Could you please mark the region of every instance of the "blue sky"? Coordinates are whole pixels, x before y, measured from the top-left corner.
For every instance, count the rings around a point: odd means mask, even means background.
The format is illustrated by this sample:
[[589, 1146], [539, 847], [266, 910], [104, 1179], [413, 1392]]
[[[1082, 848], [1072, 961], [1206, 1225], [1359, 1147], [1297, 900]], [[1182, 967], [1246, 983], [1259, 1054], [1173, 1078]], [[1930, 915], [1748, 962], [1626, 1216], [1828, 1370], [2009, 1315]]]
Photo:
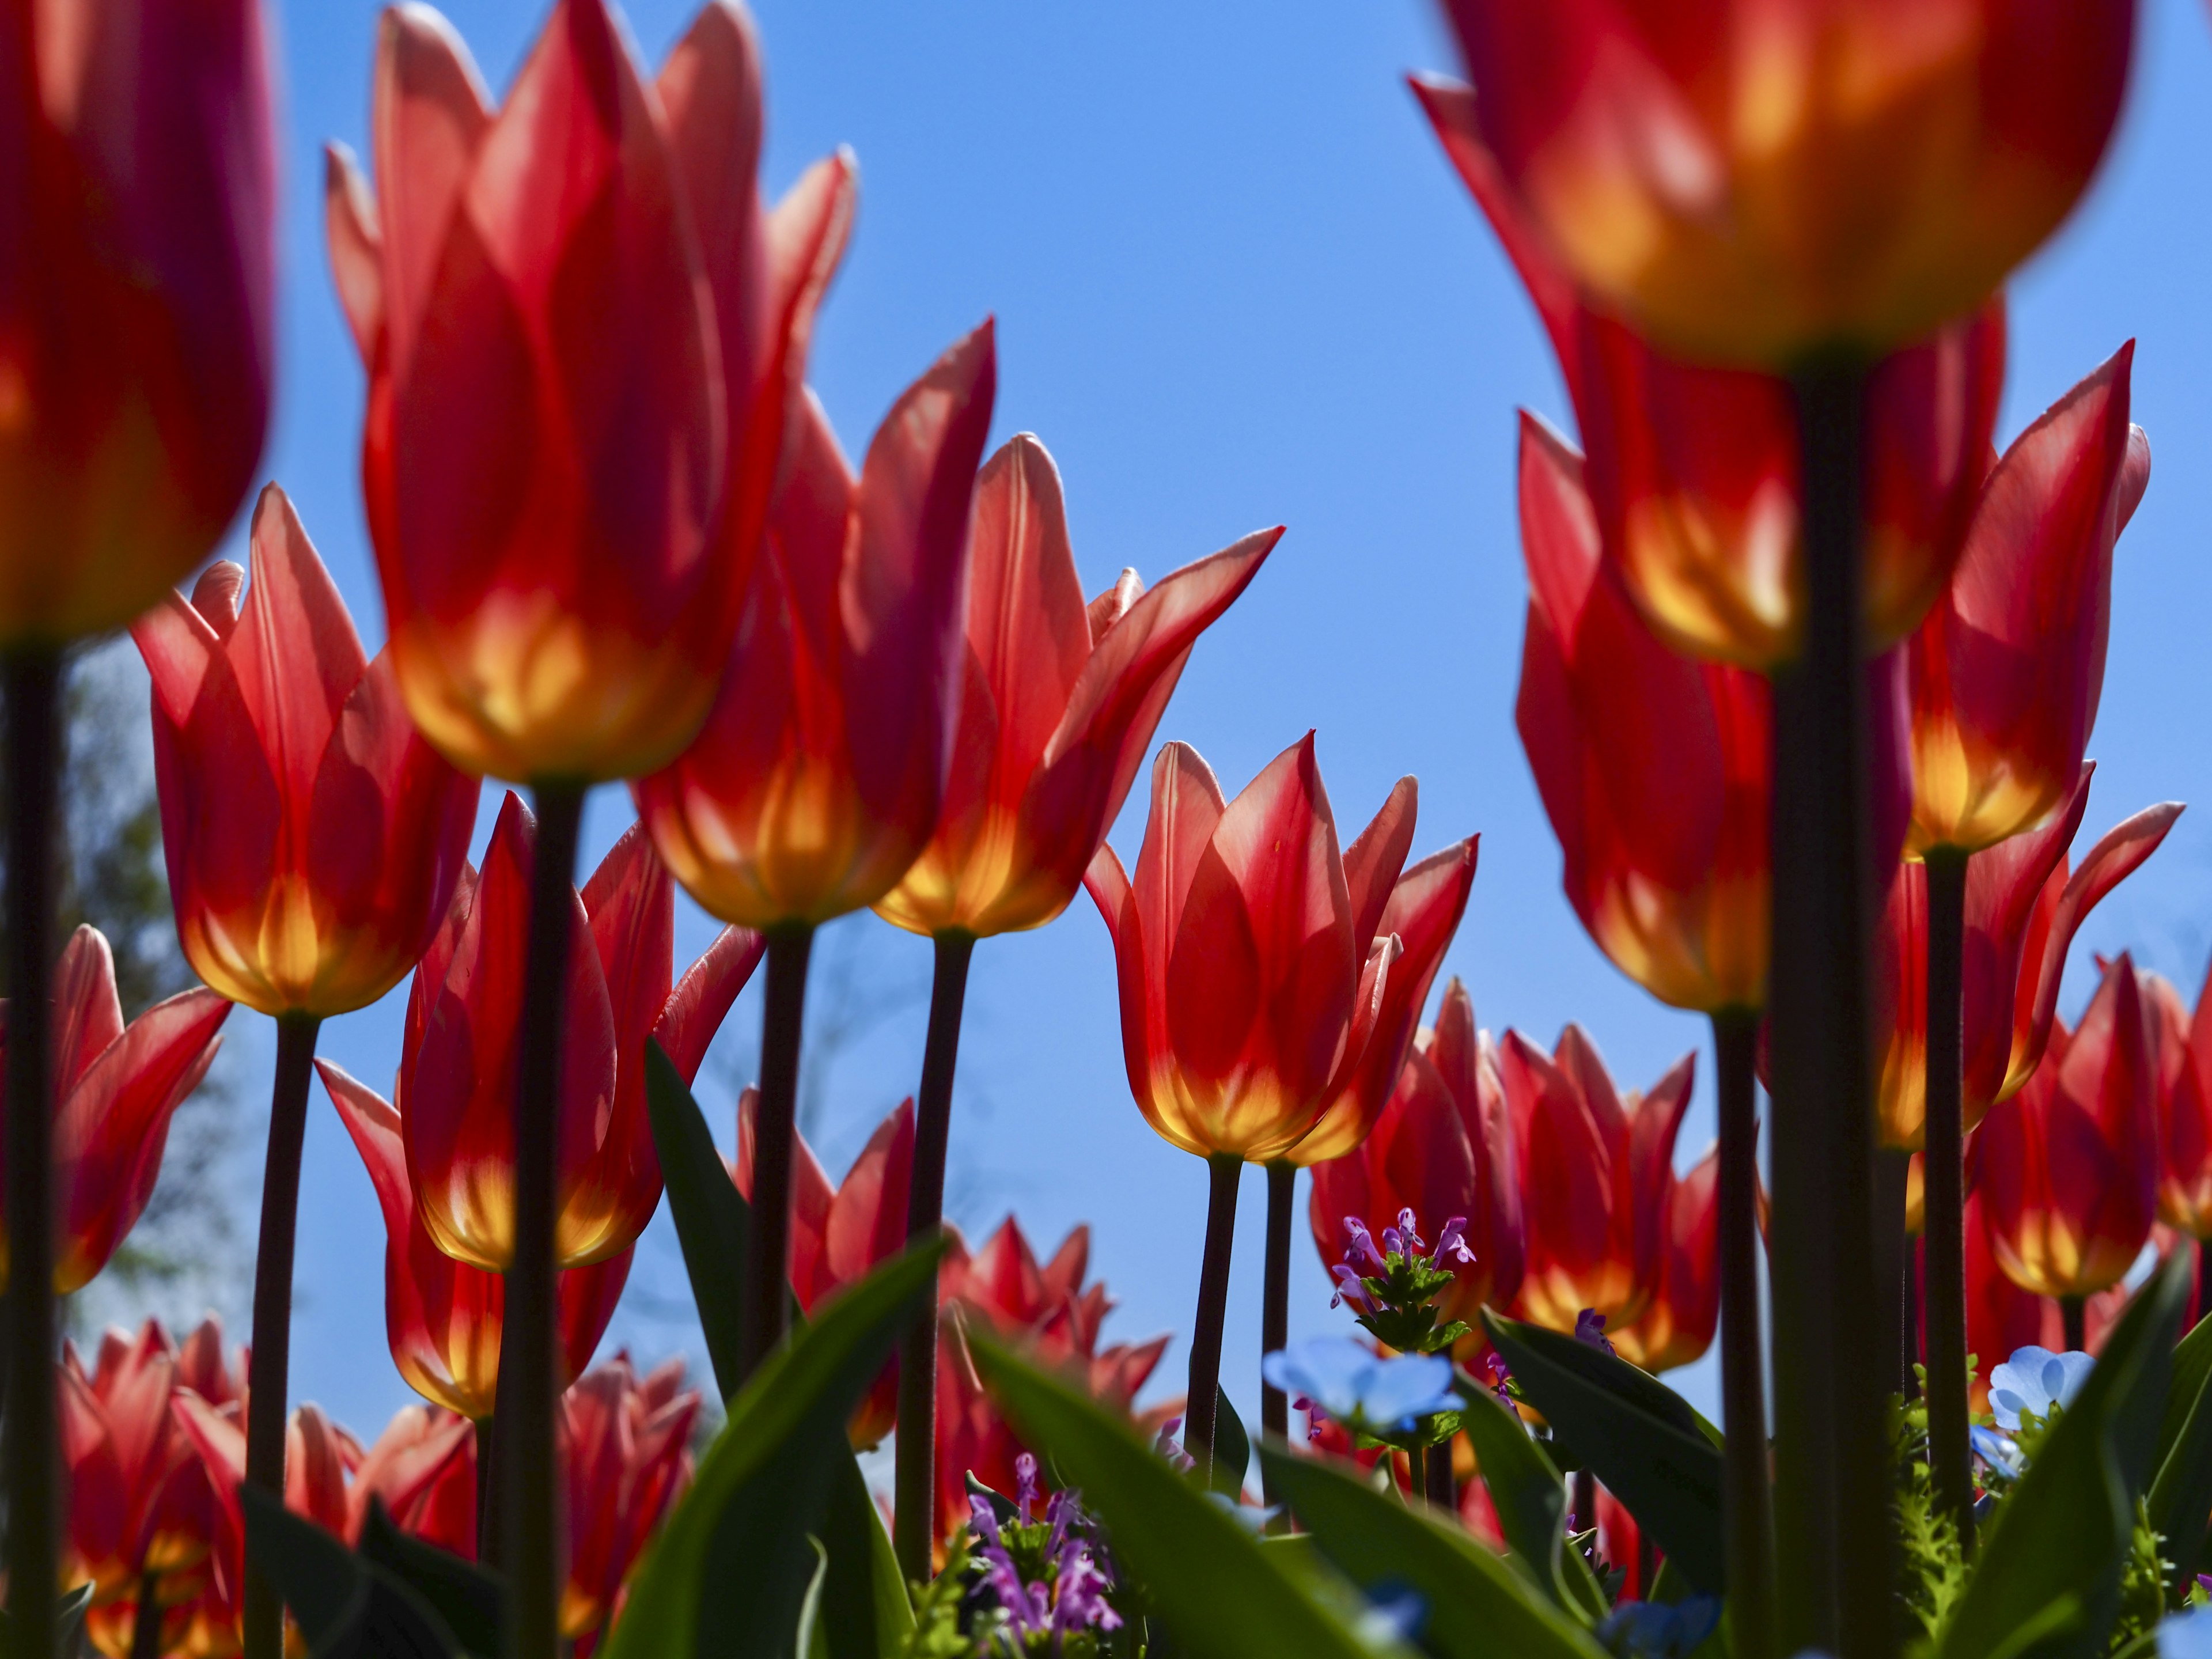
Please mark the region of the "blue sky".
[[[1519, 286], [1428, 133], [1401, 76], [1455, 60], [1426, 5], [1248, 0], [1101, 7], [996, 0], [927, 8], [841, 0], [761, 0], [769, 97], [769, 184], [776, 191], [839, 143], [860, 158], [858, 232], [818, 331], [812, 376], [850, 452], [908, 380], [987, 313], [1000, 324], [1000, 391], [994, 440], [1035, 430], [1063, 470], [1079, 568], [1094, 590], [1129, 564], [1149, 578], [1276, 521], [1289, 532], [1250, 591], [1200, 644], [1160, 732], [1195, 744], [1232, 790], [1310, 726], [1340, 820], [1362, 823], [1401, 773], [1421, 778], [1420, 852], [1480, 830], [1480, 872], [1448, 969], [1467, 979], [1483, 1023], [1551, 1041], [1570, 1018], [1592, 1031], [1625, 1086], [1644, 1086], [1687, 1048], [1705, 1051], [1680, 1161], [1711, 1139], [1710, 1054], [1702, 1023], [1652, 1003], [1591, 947], [1559, 891], [1559, 859], [1511, 724], [1524, 599], [1511, 497], [1515, 405], [1569, 424], [1560, 380]], [[2122, 544], [2087, 839], [2150, 800], [2212, 797], [2212, 748], [2199, 735], [2212, 591], [2203, 554], [2212, 347], [2203, 296], [2212, 62], [2204, 11], [2189, 0], [2148, 0], [2131, 105], [2112, 157], [2085, 208], [2015, 284], [2005, 438], [2132, 334], [2137, 410], [2156, 457], [2149, 494]], [[1107, 1333], [1127, 1340], [1189, 1326], [1206, 1185], [1200, 1164], [1153, 1136], [1127, 1097], [1107, 933], [1083, 896], [1060, 922], [978, 949], [954, 1114], [951, 1212], [977, 1241], [1012, 1208], [1042, 1249], [1089, 1220], [1095, 1266], [1121, 1304]], [[278, 20], [284, 82], [282, 384], [265, 473], [285, 484], [372, 641], [383, 631], [357, 486], [362, 375], [331, 292], [322, 242], [320, 143], [335, 136], [363, 150], [376, 8], [366, 0], [291, 0]], [[319, 1089], [307, 1137], [293, 1387], [368, 1435], [410, 1397], [387, 1360], [381, 1318], [382, 1228], [368, 1177]], [[834, 1176], [918, 1073], [928, 945], [863, 915], [829, 930], [815, 1012], [850, 1030], [814, 1102], [820, 1150]], [[2089, 951], [2126, 948], [2196, 992], [2212, 893], [2212, 814], [2195, 815], [2085, 928], [2064, 1011], [2078, 1011]], [[665, 1215], [650, 1231], [609, 1345], [702, 1357]], [[1261, 1181], [1246, 1181], [1224, 1378], [1248, 1413], [1256, 1405]], [[536, 0], [460, 0], [449, 13], [501, 90], [544, 19]], [[381, 1086], [395, 1065], [403, 994], [326, 1028], [323, 1052]], [[757, 988], [733, 1015], [700, 1090], [722, 1133], [757, 1042]], [[245, 1111], [266, 1098], [273, 1028], [242, 1010], [230, 1025]], [[1292, 1335], [1340, 1322], [1301, 1223]], [[629, 21], [653, 64], [689, 20], [688, 3], [640, 0]], [[626, 796], [607, 788], [592, 799], [586, 856], [594, 860], [629, 818]], [[1141, 833], [1142, 785], [1112, 837], [1127, 859]], [[696, 952], [711, 927], [687, 902], [678, 953]], [[250, 1217], [258, 1148], [240, 1159], [239, 1214]], [[1708, 1407], [1716, 1386], [1705, 1364], [1676, 1379]], [[1187, 1350], [1176, 1342], [1160, 1380], [1179, 1392]]]

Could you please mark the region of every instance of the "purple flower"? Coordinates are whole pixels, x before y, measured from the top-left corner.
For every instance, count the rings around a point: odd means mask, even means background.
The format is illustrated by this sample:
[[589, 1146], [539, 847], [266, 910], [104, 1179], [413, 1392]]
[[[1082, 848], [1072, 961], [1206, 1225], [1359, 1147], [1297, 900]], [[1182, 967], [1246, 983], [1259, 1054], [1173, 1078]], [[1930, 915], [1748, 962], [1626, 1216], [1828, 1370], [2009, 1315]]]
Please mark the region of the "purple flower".
[[1605, 1316], [1595, 1312], [1594, 1309], [1585, 1308], [1578, 1311], [1574, 1335], [1577, 1340], [1592, 1347], [1597, 1348], [1610, 1355], [1615, 1352], [1613, 1346], [1607, 1339], [1605, 1333]]
[[1455, 1215], [1446, 1222], [1440, 1231], [1437, 1247], [1430, 1265], [1433, 1270], [1442, 1270], [1447, 1259], [1462, 1265], [1472, 1264], [1476, 1259], [1464, 1243], [1465, 1217]]
[[1355, 1268], [1346, 1263], [1338, 1263], [1331, 1270], [1338, 1282], [1338, 1289], [1330, 1304], [1332, 1308], [1348, 1304], [1358, 1313], [1370, 1313], [1374, 1310], [1360, 1275]]
[[1364, 1276], [1370, 1273], [1378, 1276], [1388, 1274], [1388, 1265], [1364, 1223], [1356, 1218], [1348, 1216], [1343, 1218], [1347, 1242], [1344, 1257], [1345, 1262]]
[[1402, 1208], [1399, 1213], [1397, 1227], [1385, 1229], [1382, 1243], [1389, 1254], [1409, 1258], [1426, 1247], [1416, 1231], [1416, 1216], [1410, 1208]]
[[1112, 1586], [1111, 1581], [1097, 1565], [1087, 1540], [1070, 1536], [1055, 1557], [1055, 1597], [1051, 1632], [1057, 1641], [1077, 1631], [1091, 1628], [1108, 1632], [1119, 1627], [1122, 1620], [1106, 1600], [1105, 1594]]
[[1033, 1505], [1038, 1495], [1036, 1458], [1025, 1451], [1016, 1455], [1015, 1465], [1018, 1481], [1017, 1501], [1020, 1524], [1026, 1526], [1031, 1523]]
[[1188, 1472], [1195, 1466], [1195, 1459], [1184, 1451], [1177, 1438], [1184, 1419], [1178, 1416], [1164, 1420], [1155, 1441], [1153, 1450], [1180, 1472]]
[[988, 1498], [977, 1494], [971, 1494], [969, 1498], [971, 1514], [971, 1526], [988, 1548], [1001, 1548], [1002, 1542], [995, 1513]]

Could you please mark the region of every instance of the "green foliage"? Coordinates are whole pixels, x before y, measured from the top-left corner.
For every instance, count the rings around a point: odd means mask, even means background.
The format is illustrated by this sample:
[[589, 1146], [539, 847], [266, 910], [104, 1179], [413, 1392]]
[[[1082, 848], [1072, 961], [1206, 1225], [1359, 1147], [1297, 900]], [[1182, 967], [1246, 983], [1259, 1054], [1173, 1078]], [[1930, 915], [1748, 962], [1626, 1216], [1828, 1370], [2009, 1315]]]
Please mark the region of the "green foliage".
[[2118, 1614], [2108, 1644], [2108, 1651], [2116, 1652], [2154, 1629], [2166, 1613], [2166, 1587], [2172, 1571], [2171, 1565], [2161, 1558], [2160, 1537], [2152, 1524], [2148, 1500], [2137, 1499], [2136, 1521], [2120, 1579]]
[[495, 1659], [497, 1650], [467, 1649], [434, 1604], [396, 1571], [349, 1551], [337, 1537], [286, 1508], [282, 1499], [252, 1485], [240, 1486], [247, 1550], [282, 1594], [313, 1659], [450, 1659], [467, 1652], [477, 1659]]
[[2154, 1475], [2148, 1501], [2151, 1522], [2166, 1541], [2165, 1550], [2171, 1561], [2170, 1595], [2176, 1603], [2195, 1587], [2194, 1577], [2202, 1562], [2208, 1516], [2212, 1516], [2212, 1318], [2199, 1322], [2177, 1348], [2154, 1456]]
[[913, 1626], [900, 1651], [900, 1659], [967, 1659], [979, 1651], [976, 1642], [963, 1626], [963, 1601], [969, 1577], [970, 1540], [964, 1529], [950, 1548], [943, 1570], [927, 1583], [912, 1583]]
[[1594, 1622], [1608, 1610], [1607, 1598], [1579, 1552], [1563, 1547], [1565, 1489], [1558, 1474], [1512, 1408], [1462, 1371], [1455, 1382], [1466, 1404], [1460, 1419], [1475, 1453], [1480, 1475], [1491, 1496], [1509, 1552], [1508, 1560], [1559, 1608]]
[[1936, 1502], [1930, 1465], [1926, 1455], [1928, 1432], [1924, 1367], [1915, 1365], [1923, 1384], [1920, 1395], [1909, 1401], [1892, 1395], [1887, 1407], [1894, 1481], [1893, 1510], [1899, 1525], [1899, 1597], [1923, 1638], [1932, 1640], [1965, 1588], [1966, 1571], [1954, 1520]]
[[648, 1037], [646, 1054], [646, 1095], [651, 1132], [718, 1391], [726, 1401], [738, 1390], [749, 1220], [749, 1207], [729, 1176], [696, 1101], [658, 1041]]
[[1383, 1254], [1384, 1273], [1360, 1278], [1370, 1305], [1364, 1311], [1354, 1307], [1356, 1322], [1385, 1347], [1401, 1352], [1447, 1352], [1461, 1337], [1471, 1334], [1471, 1327], [1462, 1321], [1439, 1325], [1440, 1312], [1433, 1303], [1455, 1280], [1455, 1273], [1418, 1253], [1394, 1249]]

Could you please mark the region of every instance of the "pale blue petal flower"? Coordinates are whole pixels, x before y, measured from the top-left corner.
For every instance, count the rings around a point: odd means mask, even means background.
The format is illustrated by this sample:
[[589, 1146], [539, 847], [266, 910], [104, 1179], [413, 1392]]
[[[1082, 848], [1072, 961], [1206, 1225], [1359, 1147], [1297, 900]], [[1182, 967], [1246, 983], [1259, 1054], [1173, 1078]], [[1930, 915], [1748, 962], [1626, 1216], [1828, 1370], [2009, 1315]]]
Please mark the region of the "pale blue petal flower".
[[2017, 1431], [2023, 1412], [2047, 1419], [2054, 1405], [2063, 1406], [2070, 1402], [2094, 1366], [2094, 1358], [2077, 1350], [2058, 1354], [2032, 1345], [2016, 1350], [2008, 1360], [1993, 1368], [1990, 1378], [1990, 1400], [1992, 1414], [1999, 1427]]

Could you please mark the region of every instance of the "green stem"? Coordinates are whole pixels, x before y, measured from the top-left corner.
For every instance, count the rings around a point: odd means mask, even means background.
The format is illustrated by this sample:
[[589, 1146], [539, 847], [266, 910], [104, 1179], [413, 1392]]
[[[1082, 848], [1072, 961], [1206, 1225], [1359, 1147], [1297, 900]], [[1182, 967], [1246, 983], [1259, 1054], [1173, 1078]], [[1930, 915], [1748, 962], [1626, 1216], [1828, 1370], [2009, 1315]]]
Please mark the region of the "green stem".
[[[1288, 1162], [1278, 1161], [1266, 1164], [1267, 1204], [1261, 1328], [1262, 1358], [1287, 1346], [1290, 1264], [1297, 1167]], [[1289, 1419], [1288, 1397], [1285, 1392], [1263, 1381], [1261, 1393], [1261, 1427], [1278, 1440], [1287, 1439]], [[1270, 1506], [1281, 1503], [1270, 1466], [1262, 1465], [1264, 1501]]]
[[1184, 1443], [1203, 1483], [1211, 1480], [1220, 1364], [1238, 1187], [1244, 1160], [1234, 1154], [1218, 1153], [1208, 1158], [1209, 1201], [1197, 1308], [1189, 1366]]
[[788, 1304], [789, 1199], [806, 977], [814, 929], [810, 924], [775, 929], [769, 936], [760, 1090], [755, 1127], [750, 1246], [748, 1260], [751, 1282], [745, 1304], [741, 1370], [748, 1376], [781, 1339], [787, 1328]]
[[1928, 917], [1923, 1232], [1926, 1255], [1927, 1405], [1931, 1474], [1939, 1510], [1951, 1516], [1966, 1559], [1972, 1559], [1976, 1544], [1969, 1431], [1963, 1174], [1963, 972], [1964, 917], [1968, 854], [1952, 848], [1938, 848], [1925, 853]]
[[1721, 1382], [1725, 1440], [1723, 1516], [1731, 1630], [1735, 1659], [1766, 1659], [1771, 1651], [1773, 1621], [1773, 1547], [1759, 1281], [1757, 1056], [1759, 1017], [1755, 1011], [1729, 1009], [1712, 1016], [1717, 1066], [1719, 1161], [1717, 1218], [1721, 1306]]
[[2078, 1295], [2058, 1297], [2062, 1317], [2063, 1339], [2068, 1351], [2087, 1351], [2085, 1299]]

